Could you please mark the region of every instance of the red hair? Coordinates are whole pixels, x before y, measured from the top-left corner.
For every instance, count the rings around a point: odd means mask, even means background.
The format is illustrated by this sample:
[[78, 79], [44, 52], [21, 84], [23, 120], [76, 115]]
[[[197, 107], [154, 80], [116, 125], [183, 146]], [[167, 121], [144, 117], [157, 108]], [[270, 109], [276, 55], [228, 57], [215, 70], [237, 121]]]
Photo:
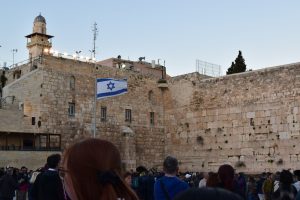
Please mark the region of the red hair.
[[[77, 143], [76, 143], [66, 150], [64, 157], [64, 165], [66, 168], [67, 172], [71, 179], [73, 188], [76, 194], [78, 200], [115, 200], [119, 198], [127, 200], [136, 200], [138, 199], [134, 192], [129, 188], [122, 178], [122, 171], [120, 154], [117, 148], [111, 142], [99, 139], [87, 139]], [[98, 176], [99, 172], [109, 172], [115, 174], [118, 179], [118, 184], [110, 183], [101, 183]]]
[[234, 171], [233, 167], [227, 164], [223, 164], [225, 165], [220, 166], [218, 171], [218, 175], [221, 183], [221, 186], [225, 189], [232, 191], [234, 190]]

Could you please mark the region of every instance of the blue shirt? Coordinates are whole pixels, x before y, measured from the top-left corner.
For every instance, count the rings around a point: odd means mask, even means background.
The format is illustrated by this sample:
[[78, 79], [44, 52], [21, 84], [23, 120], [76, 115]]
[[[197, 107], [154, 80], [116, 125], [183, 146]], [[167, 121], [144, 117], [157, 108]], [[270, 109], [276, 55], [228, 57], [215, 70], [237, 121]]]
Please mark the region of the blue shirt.
[[168, 193], [172, 200], [177, 194], [178, 194], [185, 190], [189, 188], [188, 184], [177, 177], [170, 177], [164, 176], [156, 181], [154, 187], [154, 199], [157, 200], [167, 200], [166, 196], [162, 189], [160, 181], [162, 181]]

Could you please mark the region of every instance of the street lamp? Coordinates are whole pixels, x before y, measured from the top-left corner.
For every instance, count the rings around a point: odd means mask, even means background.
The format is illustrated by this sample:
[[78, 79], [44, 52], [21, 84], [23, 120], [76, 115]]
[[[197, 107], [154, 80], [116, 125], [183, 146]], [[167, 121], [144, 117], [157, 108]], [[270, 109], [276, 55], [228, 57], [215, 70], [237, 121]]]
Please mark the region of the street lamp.
[[95, 52], [95, 50], [89, 50], [89, 51], [91, 54], [91, 59], [94, 58], [96, 57], [94, 56], [93, 56]]
[[79, 58], [79, 54], [83, 51], [75, 51], [76, 55], [76, 58]]
[[13, 55], [13, 65], [12, 65], [14, 68], [14, 58], [15, 52], [16, 54], [18, 50], [17, 49], [13, 49], [12, 51]]

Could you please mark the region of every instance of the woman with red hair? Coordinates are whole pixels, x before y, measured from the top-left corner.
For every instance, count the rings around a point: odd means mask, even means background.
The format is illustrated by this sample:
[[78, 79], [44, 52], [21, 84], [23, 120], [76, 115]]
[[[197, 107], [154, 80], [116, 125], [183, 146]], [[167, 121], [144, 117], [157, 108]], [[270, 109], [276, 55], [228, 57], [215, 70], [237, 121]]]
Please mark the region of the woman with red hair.
[[136, 195], [124, 181], [122, 178], [121, 161], [120, 154], [115, 145], [107, 141], [99, 139], [87, 139], [73, 145], [67, 149], [64, 156], [62, 173], [64, 178], [64, 184], [66, 192], [71, 200], [115, 200], [119, 199], [126, 200], [136, 200], [138, 199]]
[[228, 190], [237, 194], [238, 194], [243, 197], [243, 195], [239, 192], [237, 183], [235, 179], [234, 178], [234, 170], [232, 166], [230, 165], [224, 164], [226, 165], [222, 165], [219, 167], [218, 174], [220, 180], [219, 187], [224, 188], [222, 189]]

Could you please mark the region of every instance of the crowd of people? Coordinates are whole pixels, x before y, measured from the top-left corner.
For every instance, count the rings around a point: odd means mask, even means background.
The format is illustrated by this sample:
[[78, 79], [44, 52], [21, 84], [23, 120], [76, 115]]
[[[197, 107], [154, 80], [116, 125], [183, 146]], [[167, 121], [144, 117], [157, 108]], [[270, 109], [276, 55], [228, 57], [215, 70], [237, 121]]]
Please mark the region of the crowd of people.
[[[220, 166], [218, 172], [210, 172], [206, 173], [190, 172], [181, 173], [179, 172], [169, 173], [168, 163], [171, 158], [167, 157], [164, 163], [164, 173], [157, 173], [150, 170], [149, 171], [145, 170], [139, 173], [133, 173], [131, 185], [141, 199], [146, 200], [158, 199], [161, 200], [174, 199], [175, 196], [183, 191], [186, 191], [179, 195], [184, 197], [180, 199], [227, 199], [223, 196], [219, 198], [214, 196], [222, 190], [228, 191], [232, 198], [227, 197], [230, 199], [259, 200], [300, 200], [300, 170], [296, 170], [292, 173], [288, 170], [282, 170], [281, 172], [271, 173], [265, 173], [253, 175], [247, 175], [241, 172], [236, 174], [233, 167], [229, 165], [224, 165]], [[206, 193], [207, 191], [209, 198], [203, 198], [207, 195], [197, 195]], [[177, 181], [182, 181], [181, 184], [175, 182]], [[162, 181], [165, 185], [165, 186], [161, 184]], [[172, 166], [176, 166], [176, 163]], [[172, 179], [176, 179], [173, 182]]]
[[293, 173], [288, 170], [284, 170], [274, 173], [263, 173], [259, 175], [246, 175], [243, 173], [236, 173], [233, 167], [229, 165], [222, 165], [217, 172], [200, 173], [196, 172], [187, 172], [183, 173], [179, 171], [178, 159], [170, 156], [166, 157], [163, 163], [163, 171], [159, 171], [155, 169], [148, 170], [145, 166], [139, 166], [135, 171], [123, 172], [120, 154], [116, 146], [110, 142], [99, 139], [86, 139], [71, 146], [65, 152], [62, 160], [61, 155], [57, 154], [50, 155], [47, 159], [45, 166], [35, 171], [30, 171], [24, 166], [19, 169], [8, 166], [4, 168], [0, 169], [0, 200], [87, 200], [190, 200], [206, 200], [210, 199], [247, 200], [300, 200], [300, 170], [295, 170]]

